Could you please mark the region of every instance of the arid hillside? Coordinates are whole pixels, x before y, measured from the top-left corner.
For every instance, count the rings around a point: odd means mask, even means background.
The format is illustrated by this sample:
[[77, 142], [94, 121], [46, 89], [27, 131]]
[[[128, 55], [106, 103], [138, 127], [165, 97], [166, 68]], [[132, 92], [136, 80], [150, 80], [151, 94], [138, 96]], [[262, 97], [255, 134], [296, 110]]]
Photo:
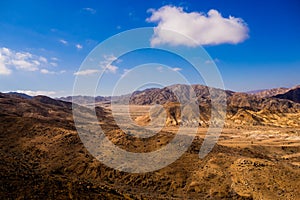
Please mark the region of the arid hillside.
[[[225, 125], [226, 127], [249, 126], [264, 126], [287, 127], [300, 127], [300, 104], [291, 100], [282, 98], [283, 99], [272, 97], [264, 98], [254, 95], [229, 91], [225, 91], [226, 97], [223, 99], [217, 96], [221, 90], [212, 88], [211, 90], [216, 94], [216, 102], [226, 101], [226, 118]], [[134, 93], [130, 98], [130, 103], [136, 105], [145, 105], [162, 104], [166, 105], [171, 102], [178, 103], [178, 100], [172, 91], [180, 90], [183, 93], [188, 93], [186, 88], [181, 85], [174, 85], [161, 89], [149, 89], [139, 92]], [[210, 92], [207, 86], [193, 85], [192, 88], [195, 92], [196, 98], [198, 100], [200, 113], [199, 120], [200, 126], [205, 127], [209, 125], [212, 106]], [[173, 109], [176, 113], [173, 121], [179, 121], [182, 119], [176, 119], [180, 115], [180, 104], [170, 104], [168, 109]], [[218, 107], [214, 108], [217, 113], [219, 112]], [[297, 97], [297, 94], [293, 95]]]
[[[140, 174], [131, 174], [112, 169], [102, 164], [91, 155], [83, 145], [76, 131], [72, 117], [72, 105], [67, 102], [55, 100], [41, 95], [28, 100], [15, 95], [0, 94], [0, 130], [1, 156], [0, 169], [1, 180], [0, 195], [2, 199], [146, 199], [300, 199], [300, 190], [298, 186], [300, 181], [300, 159], [299, 128], [291, 128], [259, 126], [253, 127], [244, 125], [234, 129], [225, 129], [221, 136], [220, 141], [204, 159], [200, 159], [198, 154], [203, 140], [203, 135], [205, 128], [199, 129], [199, 133], [186, 153], [175, 162], [165, 168], [152, 172]], [[158, 134], [149, 138], [140, 139], [125, 134], [115, 123], [108, 109], [97, 107], [96, 112], [102, 128], [113, 143], [124, 149], [134, 152], [147, 152], [156, 150], [167, 144], [174, 137], [176, 125], [166, 127]], [[256, 105], [256, 100], [247, 102], [242, 101], [237, 103], [238, 107], [246, 108], [248, 104]], [[292, 113], [296, 111], [298, 104], [291, 103], [286, 110]], [[275, 100], [281, 106], [291, 101]], [[264, 144], [262, 137], [269, 137]], [[242, 142], [238, 139], [244, 137], [248, 138]], [[284, 139], [280, 139], [283, 134], [287, 135]], [[270, 129], [273, 134], [266, 135]], [[266, 103], [271, 109], [273, 104]], [[186, 129], [187, 137], [190, 129]], [[167, 112], [172, 111], [169, 106]], [[171, 107], [177, 104], [170, 104]]]
[[300, 87], [296, 87], [298, 88], [292, 89], [283, 94], [279, 94], [273, 97], [276, 97], [274, 98], [286, 99], [299, 103], [300, 103]]
[[252, 94], [262, 98], [270, 97], [275, 96], [279, 94], [282, 94], [288, 91], [289, 89], [290, 88], [281, 87], [280, 88], [264, 89], [266, 90], [250, 91], [246, 93], [251, 94]]
[[[134, 105], [154, 105], [156, 104], [163, 105], [167, 108], [175, 109], [178, 112], [180, 111], [180, 105], [168, 106], [168, 103], [178, 103], [182, 101], [188, 101], [191, 94], [190, 90], [192, 89], [199, 106], [200, 115], [198, 119], [200, 126], [206, 127], [211, 123], [210, 118], [212, 110], [212, 101], [210, 93], [214, 92], [214, 101], [226, 105], [226, 116], [225, 127], [248, 126], [263, 126], [286, 127], [300, 127], [300, 122], [299, 117], [300, 113], [299, 92], [299, 87], [289, 88], [277, 88], [263, 91], [252, 94], [242, 93], [230, 91], [222, 91], [222, 90], [201, 85], [194, 85], [190, 86], [177, 84], [162, 88], [152, 88], [134, 92], [132, 95], [127, 95], [112, 97], [103, 97], [99, 96], [94, 98], [92, 97], [77, 96], [73, 97], [75, 103], [78, 103], [82, 105], [93, 105], [93, 99], [99, 105], [109, 104], [110, 99], [111, 99], [120, 105], [128, 103]], [[144, 120], [149, 121], [149, 116], [145, 116], [137, 120], [138, 123], [145, 123]], [[213, 108], [217, 115], [222, 115], [219, 110], [223, 110], [217, 106]], [[171, 125], [174, 120], [178, 122], [181, 119], [168, 119]], [[68, 97], [66, 98], [59, 98], [68, 101], [72, 101], [72, 97]], [[179, 100], [175, 93], [179, 91], [181, 96]], [[180, 115], [180, 113], [174, 115]]]

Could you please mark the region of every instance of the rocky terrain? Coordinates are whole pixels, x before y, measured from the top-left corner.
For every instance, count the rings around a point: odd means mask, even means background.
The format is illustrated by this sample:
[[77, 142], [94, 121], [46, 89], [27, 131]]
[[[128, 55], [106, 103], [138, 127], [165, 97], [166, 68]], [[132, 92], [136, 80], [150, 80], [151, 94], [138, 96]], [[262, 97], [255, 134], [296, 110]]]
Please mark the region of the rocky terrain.
[[287, 99], [295, 102], [300, 103], [300, 87], [296, 87], [298, 88], [292, 89], [290, 90], [285, 93], [276, 95], [277, 96], [273, 96], [276, 98], [283, 99]]
[[275, 96], [279, 94], [282, 94], [288, 91], [290, 88], [281, 87], [279, 88], [275, 88], [262, 90], [252, 91], [247, 92], [248, 94], [252, 94], [262, 98], [271, 97]]
[[[136, 91], [131, 94], [111, 97], [109, 96], [106, 97], [102, 96], [96, 96], [95, 98], [91, 96], [75, 96], [61, 97], [56, 99], [65, 101], [72, 102], [72, 99], [75, 103], [82, 104], [90, 104], [96, 102], [96, 103], [101, 102], [105, 102], [109, 101], [113, 99], [117, 101], [123, 101], [130, 97], [130, 102], [134, 104], [144, 105], [147, 104], [153, 104], [157, 102], [161, 103], [165, 103], [168, 101], [177, 101], [171, 91], [177, 87], [181, 86], [183, 85], [173, 85], [161, 89], [157, 88], [151, 88], [140, 91]], [[235, 93], [253, 95], [259, 98], [271, 98], [269, 97], [281, 98], [276, 96], [278, 95], [283, 95], [291, 90], [291, 94], [293, 90], [297, 91], [300, 87], [300, 85], [291, 88], [287, 88], [283, 87], [261, 90], [251, 91], [244, 93], [235, 92], [227, 90], [225, 91], [227, 95], [231, 95]], [[197, 95], [204, 99], [209, 96], [209, 91], [207, 87], [202, 85], [192, 85], [192, 87], [195, 91]], [[19, 94], [22, 96], [25, 94]], [[283, 99], [287, 99], [289, 98], [282, 98]]]
[[[286, 88], [278, 88], [267, 90], [263, 90], [252, 94], [235, 92], [226, 90], [221, 97], [218, 97], [218, 93], [222, 92], [222, 90], [200, 85], [192, 85], [191, 87], [196, 95], [196, 99], [199, 105], [200, 115], [199, 119], [199, 124], [204, 127], [210, 125], [211, 105], [210, 91], [215, 93], [215, 101], [218, 102], [226, 101], [227, 108], [226, 109], [226, 119], [225, 126], [228, 127], [244, 125], [249, 125], [254, 126], [261, 125], [283, 127], [300, 126], [299, 113], [300, 108], [299, 99], [299, 86], [290, 89]], [[104, 97], [98, 96], [94, 98], [85, 96], [77, 96], [73, 97], [75, 103], [78, 103], [84, 105], [92, 105], [94, 100], [98, 105], [109, 104], [111, 98], [117, 104], [125, 104], [127, 103], [135, 105], [156, 105], [154, 104], [164, 105], [171, 102], [176, 103], [188, 100], [190, 94], [189, 90], [189, 86], [181, 85], [173, 85], [161, 89], [157, 88], [152, 88], [134, 92], [132, 95], [127, 95], [112, 97]], [[180, 91], [183, 95], [183, 99], [177, 99], [175, 92]], [[139, 119], [149, 120], [149, 116], [147, 116], [138, 119], [137, 123], [145, 123]], [[72, 101], [72, 97], [60, 98], [60, 100]], [[178, 110], [179, 105], [174, 105], [172, 109]], [[175, 120], [168, 119], [168, 121], [173, 121]], [[218, 107], [214, 110], [220, 110]], [[181, 119], [175, 119], [176, 122]]]
[[[298, 186], [300, 182], [300, 151], [299, 104], [289, 100], [273, 98], [260, 98], [256, 96], [225, 91], [228, 97], [227, 102], [227, 124], [228, 128], [224, 129], [219, 141], [210, 153], [204, 159], [200, 159], [198, 154], [205, 135], [206, 127], [199, 128], [199, 132], [187, 152], [175, 162], [165, 168], [152, 172], [140, 174], [125, 173], [105, 166], [93, 157], [83, 145], [74, 126], [71, 103], [40, 96], [29, 98], [23, 98], [17, 95], [0, 94], [0, 128], [1, 156], [0, 169], [1, 180], [0, 193], [1, 199], [176, 199], [300, 199], [300, 190]], [[167, 116], [172, 122], [167, 120], [167, 126], [157, 134], [149, 138], [140, 139], [125, 134], [114, 121], [108, 108], [96, 107], [96, 113], [101, 126], [105, 133], [115, 145], [132, 152], [147, 152], [156, 150], [167, 144], [174, 136], [179, 125], [180, 111], [176, 102], [163, 102], [167, 99], [172, 99], [172, 95], [166, 91], [162, 95], [150, 90], [145, 92], [153, 92], [153, 98], [143, 99], [143, 92], [139, 92], [132, 100], [137, 104], [149, 104], [164, 103]], [[206, 116], [200, 115], [200, 120], [209, 120], [209, 95], [204, 87], [197, 86], [200, 109]], [[140, 112], [133, 119], [145, 117], [145, 113], [141, 113], [138, 105], [132, 112]], [[89, 112], [89, 108], [81, 108], [85, 111]], [[189, 128], [185, 131], [189, 135]]]
[[[247, 92], [247, 94], [251, 94], [261, 98], [276, 97], [274, 98], [288, 99], [299, 103], [299, 99], [298, 101], [297, 98], [298, 97], [299, 97], [299, 92], [298, 92], [300, 88], [300, 85], [297, 85], [291, 88], [284, 88], [284, 87], [268, 89], [263, 90], [253, 91]], [[293, 93], [298, 93], [296, 94]]]
[[[262, 98], [256, 95], [254, 95], [229, 91], [225, 91], [226, 96], [225, 99], [217, 97], [217, 102], [226, 101], [227, 109], [226, 107], [227, 112], [225, 126], [228, 127], [245, 125], [252, 126], [264, 125], [267, 126], [290, 127], [300, 127], [300, 121], [299, 119], [300, 115], [300, 104], [287, 98], [278, 98], [274, 97]], [[130, 103], [136, 105], [142, 105], [165, 104], [169, 102], [178, 102], [178, 100], [172, 91], [177, 89], [181, 85], [174, 85], [161, 89], [149, 89], [139, 92], [134, 93], [130, 98]], [[208, 126], [211, 112], [211, 99], [209, 90], [207, 87], [199, 85], [193, 85], [192, 87], [195, 92], [199, 105], [200, 114], [199, 123], [202, 126]], [[175, 111], [180, 112], [180, 105], [173, 105]], [[219, 89], [213, 89], [214, 93], [218, 94]], [[293, 99], [300, 96], [296, 92]], [[186, 89], [181, 89], [181, 92], [185, 93]], [[290, 90], [290, 92], [297, 91], [296, 89], [294, 90]], [[174, 115], [179, 117], [180, 113]], [[180, 119], [173, 119], [176, 121], [180, 121]]]
[[60, 100], [70, 102], [74, 102], [74, 103], [86, 105], [87, 104], [91, 104], [95, 102], [111, 101], [111, 97], [106, 97], [98, 96], [94, 98], [95, 97], [87, 96], [69, 96], [67, 97], [62, 97], [57, 99]]

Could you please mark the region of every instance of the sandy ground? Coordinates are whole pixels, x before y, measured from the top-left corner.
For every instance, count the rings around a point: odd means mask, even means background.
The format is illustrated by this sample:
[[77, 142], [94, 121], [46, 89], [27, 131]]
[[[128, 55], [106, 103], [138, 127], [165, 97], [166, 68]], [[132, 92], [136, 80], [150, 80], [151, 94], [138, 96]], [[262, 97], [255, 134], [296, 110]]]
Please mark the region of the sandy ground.
[[[255, 147], [255, 146], [259, 147], [280, 148], [284, 148], [291, 147], [300, 148], [300, 127], [296, 128], [293, 127], [289, 128], [276, 127], [268, 126], [238, 126], [233, 128], [224, 127], [220, 135], [217, 143], [224, 146], [240, 148]], [[140, 125], [134, 120], [138, 117], [148, 115], [152, 107], [147, 105], [143, 106], [139, 105], [131, 105], [127, 106], [121, 105], [114, 105], [115, 116], [125, 116], [128, 112], [132, 119], [132, 122]], [[279, 153], [274, 150], [274, 156], [284, 158], [292, 161], [290, 162], [294, 165], [300, 166], [300, 152], [283, 152]], [[171, 132], [176, 134], [178, 130], [178, 126], [169, 126], [167, 127], [163, 127], [162, 131]], [[207, 132], [207, 128], [203, 128], [199, 127], [198, 129], [197, 136], [204, 139]], [[184, 134], [189, 135], [194, 135], [195, 128], [184, 127]], [[103, 104], [99, 104], [104, 108], [111, 109], [111, 106]]]
[[[73, 114], [66, 108], [64, 114], [58, 106], [56, 118], [51, 115], [46, 120], [42, 117], [19, 117], [15, 115], [1, 117], [0, 135], [1, 149], [0, 175], [1, 179], [0, 192], [1, 199], [42, 199], [46, 196], [50, 199], [271, 199], [300, 199], [300, 153], [299, 128], [284, 128], [265, 126], [257, 126], [253, 127], [241, 126], [223, 129], [218, 141], [210, 153], [202, 159], [199, 158], [199, 151], [208, 128], [198, 128], [195, 133], [193, 128], [184, 128], [183, 134], [188, 135], [197, 134], [193, 142], [186, 152], [175, 162], [159, 170], [147, 173], [133, 174], [116, 170], [105, 165], [91, 155], [83, 144], [71, 120], [67, 121]], [[133, 152], [150, 152], [163, 147], [169, 142], [177, 132], [179, 126], [172, 126], [164, 127], [162, 131], [156, 135], [145, 139], [137, 139], [130, 136], [113, 122], [112, 118], [104, 112], [99, 112], [100, 125], [112, 142], [125, 150]], [[149, 112], [149, 106], [132, 106], [130, 109], [133, 122], [138, 117], [143, 116]], [[126, 107], [121, 105], [115, 114], [122, 117], [126, 111]], [[123, 124], [127, 128], [133, 128], [127, 124]]]

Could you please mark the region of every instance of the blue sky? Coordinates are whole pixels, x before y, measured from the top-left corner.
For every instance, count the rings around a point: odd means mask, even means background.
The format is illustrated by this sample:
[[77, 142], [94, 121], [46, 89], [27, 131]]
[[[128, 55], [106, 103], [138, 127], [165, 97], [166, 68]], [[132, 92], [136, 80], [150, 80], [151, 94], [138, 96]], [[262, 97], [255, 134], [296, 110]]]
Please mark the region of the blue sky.
[[[231, 27], [226, 27], [222, 22], [214, 24], [213, 32], [206, 33], [206, 29], [197, 29], [197, 25], [204, 25], [199, 21], [195, 23], [194, 35], [198, 44], [204, 47], [219, 68], [226, 88], [236, 91], [247, 91], [265, 88], [284, 87], [289, 87], [299, 84], [300, 64], [300, 3], [296, 1], [286, 1], [282, 0], [272, 1], [219, 1], [215, 0], [199, 1], [97, 1], [93, 0], [75, 1], [25, 1], [3, 0], [0, 4], [0, 47], [1, 51], [0, 64], [0, 91], [22, 91], [32, 94], [46, 94], [52, 96], [62, 96], [71, 95], [75, 78], [81, 64], [88, 55], [99, 43], [116, 34], [130, 29], [142, 27], [154, 27], [175, 25], [173, 20], [168, 18], [169, 12], [176, 17], [185, 16], [190, 20], [193, 16], [189, 13], [193, 12], [208, 18], [209, 13], [223, 16], [217, 19], [230, 19], [231, 16], [242, 19], [243, 23], [239, 22]], [[150, 62], [153, 57], [158, 61], [166, 60], [171, 68], [189, 78], [192, 83], [202, 82], [189, 68], [187, 64], [167, 56], [158, 55], [153, 51], [136, 52], [111, 66], [106, 83], [102, 84], [103, 89], [98, 91], [98, 95], [109, 95], [111, 89], [105, 86], [117, 81], [129, 68], [134, 59]], [[161, 35], [157, 35], [158, 42], [173, 43], [172, 38], [165, 38]], [[153, 76], [162, 70], [160, 65], [153, 65]], [[212, 27], [209, 20], [203, 24], [207, 27]], [[183, 42], [177, 41], [176, 45], [190, 45]], [[113, 55], [108, 55], [107, 60], [112, 59]], [[211, 37], [201, 37], [201, 35], [210, 35]], [[154, 14], [160, 17], [155, 19]], [[169, 9], [162, 10], [164, 6]], [[87, 76], [92, 75], [86, 72]]]

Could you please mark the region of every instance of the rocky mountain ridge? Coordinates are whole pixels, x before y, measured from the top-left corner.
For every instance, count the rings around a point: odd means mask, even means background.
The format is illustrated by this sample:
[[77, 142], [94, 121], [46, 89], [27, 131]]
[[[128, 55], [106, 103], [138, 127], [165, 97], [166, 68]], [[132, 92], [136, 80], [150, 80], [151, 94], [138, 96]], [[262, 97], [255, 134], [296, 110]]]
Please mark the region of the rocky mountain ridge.
[[[196, 137], [186, 153], [171, 165], [156, 171], [143, 174], [134, 174], [126, 173], [107, 167], [92, 156], [83, 145], [75, 128], [72, 116], [72, 104], [43, 96], [38, 96], [31, 99], [25, 99], [15, 95], [0, 94], [0, 160], [0, 195], [2, 199], [67, 199], [242, 199], [258, 199], [262, 197], [270, 199], [297, 199], [300, 195], [298, 184], [299, 167], [289, 163], [300, 160], [296, 157], [281, 157], [287, 154], [293, 156], [294, 152], [299, 152], [299, 147], [295, 146], [270, 147], [266, 146], [230, 147], [216, 144], [211, 153], [203, 159], [199, 159], [198, 153], [203, 141], [200, 137]], [[164, 131], [148, 139], [138, 139], [125, 134], [111, 119], [107, 110], [98, 107], [96, 110], [100, 121], [107, 120], [101, 126], [110, 140], [121, 148], [134, 152], [150, 152], [162, 147], [172, 140], [173, 132]], [[245, 100], [238, 101], [235, 105], [241, 108], [257, 104], [256, 100], [247, 101], [248, 95]], [[180, 113], [172, 108], [177, 103], [166, 103], [168, 113]], [[280, 105], [284, 102], [291, 102], [287, 100], [278, 100]], [[247, 116], [240, 111], [239, 115]], [[292, 109], [296, 104], [291, 106]]]

